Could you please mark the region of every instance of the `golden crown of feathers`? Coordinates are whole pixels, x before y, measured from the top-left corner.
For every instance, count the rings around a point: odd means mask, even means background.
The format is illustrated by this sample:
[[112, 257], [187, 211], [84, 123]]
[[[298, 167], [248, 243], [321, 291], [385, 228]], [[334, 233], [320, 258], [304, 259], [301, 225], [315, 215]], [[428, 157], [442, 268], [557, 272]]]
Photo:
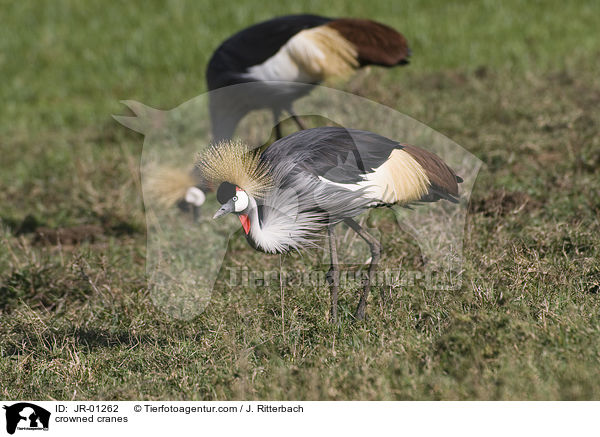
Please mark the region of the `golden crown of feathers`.
[[223, 182], [228, 182], [239, 187], [249, 195], [258, 198], [262, 197], [274, 186], [270, 173], [270, 166], [260, 159], [260, 153], [249, 149], [243, 142], [234, 140], [211, 145], [205, 152], [199, 154], [196, 165], [202, 172], [205, 178], [217, 186]]

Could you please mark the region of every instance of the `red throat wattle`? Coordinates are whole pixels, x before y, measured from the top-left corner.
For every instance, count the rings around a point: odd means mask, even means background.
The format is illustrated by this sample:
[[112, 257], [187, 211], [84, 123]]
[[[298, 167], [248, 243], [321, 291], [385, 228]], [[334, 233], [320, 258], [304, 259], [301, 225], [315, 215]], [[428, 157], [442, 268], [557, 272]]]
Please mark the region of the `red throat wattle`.
[[243, 227], [245, 234], [248, 234], [250, 229], [250, 221], [247, 214], [239, 214], [239, 216], [238, 216]]

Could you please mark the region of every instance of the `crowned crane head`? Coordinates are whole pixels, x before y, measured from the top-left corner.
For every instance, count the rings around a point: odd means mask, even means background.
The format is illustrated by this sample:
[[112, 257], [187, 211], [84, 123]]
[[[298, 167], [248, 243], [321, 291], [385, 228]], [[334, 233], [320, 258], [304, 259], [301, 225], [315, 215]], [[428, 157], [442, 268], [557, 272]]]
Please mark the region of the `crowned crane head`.
[[273, 187], [269, 166], [261, 160], [259, 154], [249, 149], [244, 143], [237, 141], [230, 141], [219, 143], [210, 147], [201, 157], [198, 165], [206, 178], [218, 186], [217, 193], [217, 200], [223, 205], [214, 215], [215, 219], [231, 213], [238, 216], [247, 235], [250, 231], [250, 221], [248, 217], [250, 211], [258, 206], [256, 200], [262, 198]]
[[220, 209], [214, 214], [213, 219], [215, 219], [230, 213], [236, 214], [238, 217], [246, 234], [248, 234], [250, 230], [250, 221], [248, 217], [249, 209], [255, 204], [254, 200], [251, 204], [251, 197], [243, 189], [228, 182], [223, 182], [219, 187], [217, 194], [217, 199], [222, 205]]

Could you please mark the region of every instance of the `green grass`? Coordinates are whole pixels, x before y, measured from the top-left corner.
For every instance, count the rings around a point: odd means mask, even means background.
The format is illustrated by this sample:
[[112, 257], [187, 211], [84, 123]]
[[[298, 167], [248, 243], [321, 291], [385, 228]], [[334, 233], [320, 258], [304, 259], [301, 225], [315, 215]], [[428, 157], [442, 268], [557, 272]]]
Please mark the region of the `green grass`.
[[[0, 151], [0, 397], [11, 399], [258, 399], [599, 399], [600, 329], [600, 114], [600, 45], [594, 20], [600, 13], [598, 2], [444, 2], [332, 2], [313, 1], [245, 3], [220, 7], [189, 2], [60, 3], [5, 2], [0, 27]], [[407, 35], [415, 53], [410, 67], [388, 71], [375, 69], [350, 82], [345, 89], [398, 109], [453, 139], [485, 162], [474, 189], [466, 230], [464, 283], [457, 292], [424, 292], [417, 285], [394, 289], [391, 305], [381, 312], [377, 292], [371, 298], [367, 322], [350, 323], [358, 287], [346, 287], [341, 294], [341, 325], [327, 324], [328, 287], [260, 286], [218, 287], [206, 311], [188, 322], [171, 319], [154, 306], [145, 281], [145, 221], [139, 191], [138, 161], [143, 138], [115, 123], [109, 114], [124, 112], [118, 100], [133, 99], [167, 110], [205, 91], [203, 69], [214, 47], [233, 31], [270, 16], [303, 11], [329, 15], [366, 16], [389, 23]], [[398, 230], [388, 212], [375, 212], [370, 221], [385, 233], [382, 267], [399, 265], [419, 270], [422, 260], [413, 240]], [[34, 228], [67, 229], [84, 224], [92, 225], [91, 240], [81, 242], [77, 235], [59, 245], [35, 235]], [[227, 262], [263, 263], [278, 269], [279, 257], [264, 257], [237, 241]], [[322, 269], [309, 254], [285, 261], [298, 270]]]

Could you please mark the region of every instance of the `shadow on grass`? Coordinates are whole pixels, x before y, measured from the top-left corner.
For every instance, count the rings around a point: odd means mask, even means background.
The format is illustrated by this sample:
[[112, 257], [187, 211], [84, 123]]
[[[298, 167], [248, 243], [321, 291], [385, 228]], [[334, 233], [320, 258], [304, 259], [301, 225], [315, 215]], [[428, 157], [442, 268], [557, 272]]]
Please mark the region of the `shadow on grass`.
[[15, 339], [5, 346], [4, 356], [14, 356], [32, 353], [40, 353], [44, 354], [60, 352], [67, 345], [71, 344], [79, 350], [83, 350], [87, 353], [106, 348], [132, 348], [142, 344], [147, 344], [157, 347], [164, 347], [169, 343], [164, 335], [133, 334], [125, 330], [112, 331], [101, 329], [75, 328], [77, 329], [67, 329], [49, 330], [43, 333], [34, 335], [21, 329], [15, 330], [17, 335]]

